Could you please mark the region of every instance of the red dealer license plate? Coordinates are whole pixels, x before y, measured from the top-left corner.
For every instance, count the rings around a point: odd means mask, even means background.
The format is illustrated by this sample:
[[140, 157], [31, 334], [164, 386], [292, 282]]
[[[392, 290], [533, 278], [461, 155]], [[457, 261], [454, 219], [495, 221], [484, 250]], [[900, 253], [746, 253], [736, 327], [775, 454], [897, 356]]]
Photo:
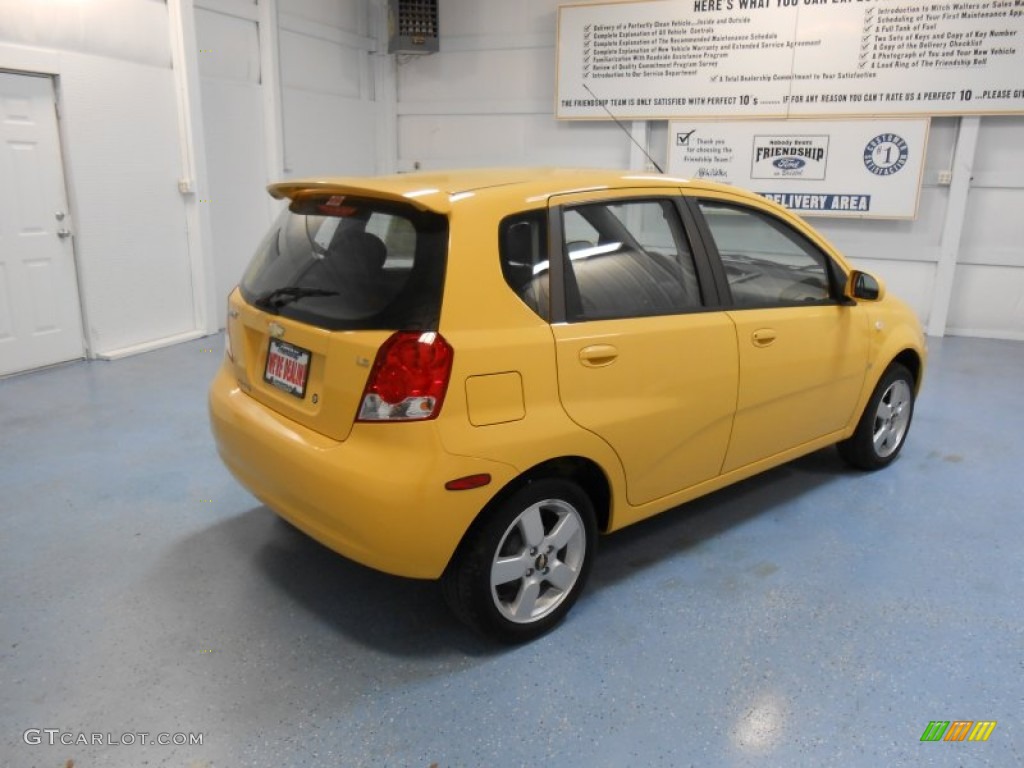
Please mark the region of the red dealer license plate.
[[309, 372], [309, 366], [311, 355], [309, 351], [283, 341], [271, 338], [269, 346], [264, 377], [265, 381], [299, 398], [303, 399]]

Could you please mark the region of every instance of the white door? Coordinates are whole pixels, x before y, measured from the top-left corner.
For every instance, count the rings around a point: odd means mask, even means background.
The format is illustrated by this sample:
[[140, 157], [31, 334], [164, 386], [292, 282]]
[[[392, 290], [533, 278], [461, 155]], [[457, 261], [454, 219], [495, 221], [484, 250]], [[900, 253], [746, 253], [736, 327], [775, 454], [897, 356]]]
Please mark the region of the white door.
[[53, 90], [51, 78], [0, 73], [0, 376], [82, 357], [84, 348], [80, 307], [58, 134]]

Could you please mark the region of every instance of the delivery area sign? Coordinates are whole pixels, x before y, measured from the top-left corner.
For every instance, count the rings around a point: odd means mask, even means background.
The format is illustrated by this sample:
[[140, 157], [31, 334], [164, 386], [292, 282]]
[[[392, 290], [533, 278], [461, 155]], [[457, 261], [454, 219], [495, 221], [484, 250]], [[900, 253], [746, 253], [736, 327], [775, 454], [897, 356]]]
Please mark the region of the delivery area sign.
[[687, 122], [678, 121], [669, 123], [668, 171], [671, 175], [733, 184], [756, 192], [802, 215], [896, 219], [913, 219], [916, 215], [929, 127], [928, 119], [879, 120], [873, 119], [848, 119], [840, 121], [794, 120]]

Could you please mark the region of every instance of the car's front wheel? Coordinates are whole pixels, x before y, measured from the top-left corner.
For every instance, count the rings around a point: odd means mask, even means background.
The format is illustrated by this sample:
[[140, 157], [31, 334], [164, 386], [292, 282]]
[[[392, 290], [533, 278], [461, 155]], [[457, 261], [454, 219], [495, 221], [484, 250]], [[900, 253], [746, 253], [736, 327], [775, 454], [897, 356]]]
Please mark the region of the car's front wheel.
[[875, 470], [886, 466], [894, 460], [902, 448], [909, 430], [914, 408], [914, 379], [907, 367], [893, 362], [883, 375], [867, 404], [854, 434], [837, 446], [842, 457], [853, 466], [865, 470]]
[[566, 615], [583, 589], [596, 550], [596, 525], [593, 506], [588, 496], [574, 483], [559, 479], [545, 479], [528, 484], [495, 506], [470, 530], [445, 573], [442, 584], [446, 599], [458, 616], [480, 632], [505, 642], [523, 642], [534, 638], [549, 630]]

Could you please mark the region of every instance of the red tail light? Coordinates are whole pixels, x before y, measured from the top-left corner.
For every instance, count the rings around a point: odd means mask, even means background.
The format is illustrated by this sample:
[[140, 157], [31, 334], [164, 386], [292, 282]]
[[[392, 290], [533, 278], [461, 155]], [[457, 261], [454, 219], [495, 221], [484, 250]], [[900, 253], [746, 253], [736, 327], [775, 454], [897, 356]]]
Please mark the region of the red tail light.
[[440, 334], [400, 331], [392, 335], [379, 349], [364, 391], [357, 421], [401, 421], [430, 419], [436, 417], [441, 408], [452, 368], [453, 350]]

